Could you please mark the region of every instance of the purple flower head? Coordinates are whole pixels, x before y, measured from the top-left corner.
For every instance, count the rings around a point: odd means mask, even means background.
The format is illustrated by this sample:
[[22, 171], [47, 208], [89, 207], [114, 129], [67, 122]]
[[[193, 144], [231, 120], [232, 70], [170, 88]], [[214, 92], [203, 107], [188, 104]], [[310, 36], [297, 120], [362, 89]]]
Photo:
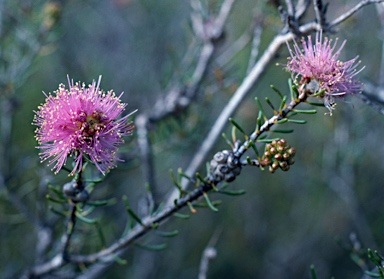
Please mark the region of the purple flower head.
[[57, 174], [66, 162], [68, 156], [74, 157], [74, 166], [71, 175], [82, 169], [83, 159], [85, 158], [93, 162], [103, 175], [116, 166], [118, 146], [124, 143], [123, 136], [131, 135], [134, 128], [133, 123], [128, 121], [128, 117], [135, 112], [118, 119], [124, 110], [127, 104], [121, 103], [120, 96], [116, 96], [112, 90], [105, 92], [99, 89], [101, 79], [100, 75], [98, 82], [93, 81], [87, 88], [84, 84], [75, 83], [71, 82], [68, 77], [69, 88], [67, 89], [64, 84], [59, 85], [59, 89], [52, 94], [46, 95], [45, 103], [38, 107], [33, 120], [33, 124], [37, 126], [35, 138], [39, 144], [38, 148], [43, 151], [39, 154], [42, 162], [49, 159], [48, 165], [54, 164], [53, 169]]
[[[356, 69], [360, 62], [356, 62], [358, 56], [350, 60], [345, 62], [338, 60], [339, 55], [346, 42], [345, 40], [338, 49], [334, 53], [337, 43], [337, 38], [333, 45], [331, 40], [326, 37], [322, 40], [322, 32], [316, 34], [315, 44], [312, 43], [311, 36], [308, 36], [308, 40], [302, 39], [302, 51], [296, 42], [294, 42], [293, 50], [287, 45], [291, 56], [285, 68], [292, 73], [295, 83], [301, 85], [313, 94], [323, 91], [324, 103], [327, 108], [331, 111], [334, 107], [335, 102], [334, 98], [341, 97], [351, 94], [360, 93], [362, 89], [363, 85], [355, 76], [364, 69], [364, 67], [359, 70]], [[298, 76], [302, 78], [298, 82]]]

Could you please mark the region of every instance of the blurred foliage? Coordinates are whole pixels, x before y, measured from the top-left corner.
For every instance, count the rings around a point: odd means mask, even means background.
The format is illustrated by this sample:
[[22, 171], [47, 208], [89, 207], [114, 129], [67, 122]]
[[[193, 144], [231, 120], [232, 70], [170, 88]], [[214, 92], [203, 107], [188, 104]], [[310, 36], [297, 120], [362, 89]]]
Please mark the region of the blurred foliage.
[[[384, 241], [383, 204], [381, 195], [384, 147], [381, 143], [384, 136], [384, 117], [352, 97], [345, 103], [340, 102], [333, 116], [324, 116], [320, 108], [318, 115], [307, 115], [308, 125], [288, 125], [296, 131], [285, 138], [296, 150], [296, 162], [288, 173], [278, 172], [273, 174], [250, 167], [231, 185], [231, 189], [246, 189], [248, 194], [236, 197], [218, 196], [223, 202], [217, 213], [201, 208], [187, 220], [176, 218], [162, 227], [163, 231], [180, 231], [176, 237], [166, 239], [150, 234], [138, 242], [157, 244], [166, 243], [168, 248], [160, 252], [146, 251], [133, 246], [124, 255], [127, 265], [115, 264], [102, 276], [112, 278], [196, 278], [202, 252], [213, 234], [220, 230], [216, 259], [211, 263], [208, 278], [310, 278], [310, 265], [315, 264], [317, 278], [361, 278], [363, 273], [349, 258], [349, 254], [338, 245], [334, 238], [346, 239], [351, 232], [356, 232], [364, 247], [381, 250]], [[63, 218], [48, 211], [52, 203], [46, 200], [48, 182], [59, 186], [68, 181], [66, 174], [53, 175], [45, 164], [39, 164], [31, 123], [34, 109], [45, 99], [41, 91], [52, 92], [61, 83], [66, 83], [66, 76], [89, 83], [102, 74], [102, 88], [124, 93], [123, 100], [129, 103], [128, 110], [150, 111], [157, 98], [164, 94], [172, 78], [188, 80], [190, 72], [183, 69], [180, 62], [193, 39], [189, 23], [190, 1], [157, 0], [63, 1], [9, 1], [2, 1], [1, 36], [1, 71], [16, 74], [6, 80], [2, 72], [1, 89], [2, 96], [10, 88], [17, 101], [14, 111], [11, 146], [2, 147], [10, 150], [11, 158], [9, 168], [13, 173], [6, 182], [10, 192], [18, 196], [23, 205], [45, 223], [53, 225], [55, 237], [59, 238], [63, 229]], [[167, 170], [185, 166], [245, 73], [250, 50], [249, 44], [228, 63], [210, 67], [196, 103], [182, 115], [158, 126], [151, 136], [154, 142], [156, 174], [160, 194], [165, 198], [173, 186]], [[137, 160], [129, 159], [137, 153], [134, 140], [128, 144], [125, 163], [120, 164], [94, 191], [91, 200], [115, 198], [117, 204], [95, 210], [92, 216], [99, 219], [107, 244], [122, 234], [128, 216], [121, 198], [125, 194], [134, 211], [146, 192]], [[0, 188], [0, 278], [11, 278], [34, 263], [36, 235], [29, 217], [16, 208], [8, 191]], [[343, 54], [347, 59], [359, 54], [365, 68], [361, 75], [370, 79], [378, 79], [381, 42], [374, 6], [369, 6], [340, 26], [339, 39], [349, 39]], [[271, 6], [258, 1], [244, 0], [236, 3], [230, 17], [225, 39], [216, 55], [218, 57], [249, 28], [255, 14], [263, 17], [264, 27], [260, 52], [264, 50], [269, 40], [281, 27], [278, 12]], [[254, 129], [258, 110], [253, 97], [277, 98], [268, 85], [272, 83], [281, 90], [288, 90], [287, 80], [289, 76], [280, 66], [270, 65], [260, 83], [234, 116], [248, 132]], [[101, 246], [95, 227], [81, 223], [75, 233], [72, 248], [93, 252]], [[345, 1], [330, 2], [330, 18], [346, 10]], [[31, 57], [27, 68], [11, 70], [22, 57]], [[288, 51], [283, 49], [275, 61], [284, 64]], [[219, 141], [212, 153], [226, 147], [225, 141]], [[209, 1], [210, 8], [216, 11], [221, 1]], [[33, 49], [33, 43], [42, 33], [45, 37]], [[87, 243], [82, 242], [80, 234], [87, 234]], [[29, 35], [20, 41], [20, 33]]]

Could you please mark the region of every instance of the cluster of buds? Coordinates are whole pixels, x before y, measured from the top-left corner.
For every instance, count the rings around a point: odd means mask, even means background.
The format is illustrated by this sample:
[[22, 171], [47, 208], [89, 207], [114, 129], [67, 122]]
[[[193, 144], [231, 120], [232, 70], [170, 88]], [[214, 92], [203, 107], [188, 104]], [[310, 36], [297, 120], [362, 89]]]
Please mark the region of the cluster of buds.
[[223, 180], [230, 182], [234, 180], [240, 174], [241, 170], [241, 164], [238, 158], [234, 154], [234, 153], [228, 150], [224, 150], [216, 153], [213, 158], [210, 162], [210, 172], [212, 176], [211, 179], [215, 182], [219, 182]]
[[295, 154], [295, 148], [291, 147], [287, 143], [285, 139], [281, 139], [277, 141], [275, 139], [270, 143], [266, 145], [266, 148], [261, 160], [260, 161], [260, 166], [269, 166], [269, 170], [272, 174], [280, 167], [283, 171], [287, 171], [290, 169], [290, 165], [294, 164], [294, 160], [293, 158]]

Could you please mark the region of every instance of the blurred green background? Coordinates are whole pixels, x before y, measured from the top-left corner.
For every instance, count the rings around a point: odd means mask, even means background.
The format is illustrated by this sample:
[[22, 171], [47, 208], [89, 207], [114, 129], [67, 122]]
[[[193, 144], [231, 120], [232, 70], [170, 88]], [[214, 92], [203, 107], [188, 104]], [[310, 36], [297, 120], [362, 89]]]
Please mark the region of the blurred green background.
[[[355, 97], [339, 103], [333, 116], [323, 115], [327, 110], [320, 108], [317, 114], [303, 117], [309, 122], [305, 125], [287, 126], [296, 130], [284, 138], [297, 149], [296, 162], [288, 173], [279, 171], [274, 174], [249, 167], [229, 187], [233, 189], [245, 189], [248, 194], [237, 197], [212, 195], [212, 199], [219, 199], [223, 202], [218, 213], [202, 208], [188, 220], [172, 219], [161, 230], [179, 230], [179, 236], [163, 239], [150, 234], [138, 242], [157, 244], [165, 242], [169, 248], [158, 252], [149, 252], [133, 246], [122, 256], [128, 261], [126, 265], [113, 264], [100, 278], [197, 278], [202, 253], [212, 236], [217, 234], [217, 257], [210, 264], [208, 278], [310, 278], [309, 267], [314, 264], [319, 278], [361, 278], [363, 273], [353, 262], [344, 246], [349, 246], [350, 233], [355, 233], [363, 246], [383, 251], [384, 235], [382, 191], [383, 182], [384, 128], [383, 116]], [[150, 111], [157, 99], [165, 95], [173, 80], [188, 82], [192, 71], [183, 69], [181, 61], [194, 38], [190, 25], [190, 1], [154, 0], [66, 1], [58, 2], [1, 0], [1, 91], [2, 113], [1, 132], [12, 123], [10, 141], [2, 135], [2, 171], [6, 178], [0, 185], [0, 278], [14, 278], [35, 263], [36, 235], [28, 215], [20, 211], [20, 206], [47, 224], [53, 224], [57, 240], [63, 231], [63, 219], [57, 218], [48, 208], [53, 204], [45, 199], [48, 184], [61, 185], [69, 180], [65, 174], [54, 175], [45, 164], [40, 164], [32, 125], [33, 113], [45, 98], [42, 92], [53, 92], [60, 83], [67, 83], [67, 74], [76, 81], [88, 83], [102, 75], [101, 89], [124, 92], [123, 101], [129, 103], [127, 112], [136, 109], [143, 113]], [[255, 19], [263, 21], [260, 52], [264, 51], [271, 38], [283, 27], [273, 1], [236, 1], [226, 26], [225, 36], [218, 47], [195, 102], [187, 111], [158, 125], [151, 135], [155, 156], [155, 173], [160, 201], [173, 189], [168, 169], [185, 168], [234, 90], [245, 76], [251, 48], [250, 42], [226, 64], [219, 64], [219, 60], [238, 38], [248, 32]], [[146, 193], [134, 136], [122, 149], [121, 156], [127, 160], [118, 166], [94, 192], [94, 199], [116, 198], [116, 205], [96, 210], [93, 216], [99, 218], [108, 243], [119, 237], [128, 218], [120, 197], [126, 195], [135, 211]], [[365, 69], [359, 77], [377, 83], [380, 79], [382, 35], [376, 9], [372, 4], [339, 26], [338, 39], [348, 41], [341, 58], [347, 60], [359, 55]], [[288, 51], [284, 47], [233, 117], [250, 133], [254, 128], [258, 112], [254, 97], [275, 99], [270, 83], [287, 93], [287, 73], [274, 63], [285, 64]], [[93, 226], [79, 224], [72, 243], [75, 252], [93, 252], [100, 248], [100, 242]], [[330, 2], [328, 16], [330, 20], [348, 10], [356, 1]], [[218, 11], [221, 1], [202, 1], [213, 15]], [[210, 155], [228, 146], [220, 138]], [[30, 59], [25, 68], [17, 67], [25, 57]], [[12, 107], [11, 122], [5, 111], [11, 103]], [[305, 20], [314, 19], [311, 7]], [[12, 197], [22, 203], [18, 207]], [[217, 73], [222, 74], [222, 80], [217, 78]]]

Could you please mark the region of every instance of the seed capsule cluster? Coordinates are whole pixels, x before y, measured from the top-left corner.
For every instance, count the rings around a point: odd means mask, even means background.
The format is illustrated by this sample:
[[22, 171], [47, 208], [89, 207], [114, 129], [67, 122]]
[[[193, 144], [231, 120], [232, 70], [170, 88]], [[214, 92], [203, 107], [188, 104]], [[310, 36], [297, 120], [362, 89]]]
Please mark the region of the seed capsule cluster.
[[296, 152], [295, 148], [291, 147], [287, 143], [285, 139], [281, 139], [277, 141], [274, 140], [270, 143], [266, 145], [266, 148], [261, 160], [260, 161], [260, 166], [269, 166], [269, 170], [272, 174], [280, 167], [283, 171], [287, 171], [290, 169], [290, 165], [294, 164], [294, 160], [293, 158]]
[[72, 199], [73, 202], [84, 202], [88, 200], [89, 198], [89, 194], [87, 190], [82, 187], [79, 187], [78, 183], [76, 181], [72, 181], [65, 184], [64, 184], [63, 188], [63, 192], [67, 197]]
[[239, 159], [234, 156], [234, 153], [228, 150], [223, 150], [215, 154], [213, 158], [210, 162], [210, 172], [212, 176], [211, 179], [215, 182], [219, 182], [223, 180], [230, 182], [234, 180], [240, 174], [241, 170], [241, 165]]

